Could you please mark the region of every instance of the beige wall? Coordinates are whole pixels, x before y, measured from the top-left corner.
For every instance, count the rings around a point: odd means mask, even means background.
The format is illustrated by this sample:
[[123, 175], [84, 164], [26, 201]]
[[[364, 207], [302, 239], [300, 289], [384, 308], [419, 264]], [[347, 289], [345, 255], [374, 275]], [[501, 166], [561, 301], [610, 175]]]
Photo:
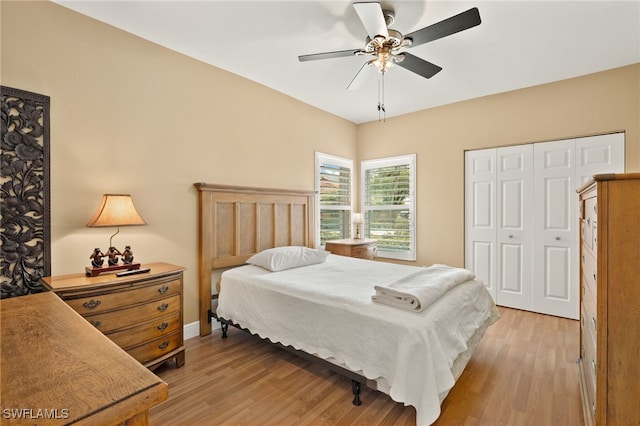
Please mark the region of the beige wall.
[[640, 64], [600, 73], [516, 91], [489, 96], [427, 110], [387, 120], [386, 123], [371, 122], [358, 127], [358, 156], [359, 160], [413, 153], [417, 153], [417, 200], [418, 264], [443, 263], [460, 266], [464, 265], [464, 150], [529, 143], [620, 131], [626, 131], [626, 171], [640, 171]]
[[305, 189], [313, 189], [315, 150], [357, 160], [417, 152], [418, 170], [418, 264], [441, 262], [456, 265], [463, 264], [463, 156], [466, 149], [525, 143], [623, 130], [627, 131], [627, 170], [640, 171], [640, 65], [532, 88], [464, 102], [358, 126], [249, 81], [158, 46], [48, 2], [0, 2], [1, 28], [1, 84], [51, 96], [52, 274], [80, 273], [88, 263], [91, 249], [108, 245], [109, 230], [84, 227], [97, 208], [102, 192], [130, 192], [149, 226], [124, 228], [114, 241], [116, 245], [132, 244], [138, 261], [166, 261], [188, 267], [185, 277], [185, 323], [197, 321], [197, 200], [193, 182]]
[[48, 2], [6, 2], [1, 3], [1, 81], [4, 85], [51, 96], [51, 191], [52, 273], [56, 275], [82, 272], [94, 247], [107, 248], [111, 229], [92, 229], [84, 227], [97, 208], [102, 194], [108, 192], [129, 192], [149, 226], [123, 228], [114, 241], [115, 246], [132, 245], [137, 261], [164, 261], [185, 266], [185, 323], [197, 321], [197, 193], [192, 183], [200, 182], [313, 190], [314, 186], [314, 154], [315, 150], [355, 158], [356, 128], [354, 124], [309, 106], [263, 86], [181, 55]]

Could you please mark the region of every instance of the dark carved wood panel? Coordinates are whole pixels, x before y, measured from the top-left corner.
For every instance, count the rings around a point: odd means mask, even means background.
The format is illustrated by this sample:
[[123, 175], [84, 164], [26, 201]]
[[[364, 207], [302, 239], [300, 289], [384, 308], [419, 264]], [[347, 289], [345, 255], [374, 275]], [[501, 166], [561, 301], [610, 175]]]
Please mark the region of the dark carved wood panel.
[[1, 264], [1, 298], [13, 297], [43, 291], [40, 278], [50, 275], [50, 194], [49, 171], [50, 166], [49, 145], [49, 96], [1, 86], [1, 141], [0, 200]]

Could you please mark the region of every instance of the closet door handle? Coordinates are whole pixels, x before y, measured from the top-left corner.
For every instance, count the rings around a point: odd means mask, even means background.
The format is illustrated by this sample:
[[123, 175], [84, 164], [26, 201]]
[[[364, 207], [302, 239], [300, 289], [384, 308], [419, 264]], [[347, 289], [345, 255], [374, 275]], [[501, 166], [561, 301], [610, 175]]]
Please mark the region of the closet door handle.
[[555, 240], [560, 241], [561, 238], [558, 236], [557, 237], [556, 235]]

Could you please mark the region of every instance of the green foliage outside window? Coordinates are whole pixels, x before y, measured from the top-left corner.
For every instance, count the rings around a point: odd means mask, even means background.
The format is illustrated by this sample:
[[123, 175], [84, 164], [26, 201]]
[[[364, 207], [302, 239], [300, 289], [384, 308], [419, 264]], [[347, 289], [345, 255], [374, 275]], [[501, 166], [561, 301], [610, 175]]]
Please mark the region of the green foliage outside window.
[[410, 170], [408, 165], [399, 165], [366, 170], [366, 193], [365, 203], [369, 207], [367, 211], [365, 235], [369, 238], [376, 239], [380, 250], [393, 251], [410, 251], [410, 222], [409, 211], [406, 207], [410, 202]]

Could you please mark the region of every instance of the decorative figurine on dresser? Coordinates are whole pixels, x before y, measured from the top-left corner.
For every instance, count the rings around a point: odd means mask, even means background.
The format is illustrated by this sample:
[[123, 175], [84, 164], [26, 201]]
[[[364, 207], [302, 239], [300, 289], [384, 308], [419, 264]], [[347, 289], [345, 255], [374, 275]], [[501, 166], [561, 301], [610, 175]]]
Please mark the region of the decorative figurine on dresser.
[[185, 363], [183, 328], [183, 267], [166, 263], [151, 263], [138, 270], [115, 273], [105, 273], [98, 276], [88, 276], [83, 273], [42, 278], [44, 287], [54, 292], [85, 319], [147, 368], [152, 369], [170, 359], [174, 359], [178, 368]]
[[595, 175], [578, 189], [580, 204], [580, 300], [581, 304], [579, 373], [583, 410], [586, 426], [625, 425], [640, 425], [640, 313], [640, 173]]

